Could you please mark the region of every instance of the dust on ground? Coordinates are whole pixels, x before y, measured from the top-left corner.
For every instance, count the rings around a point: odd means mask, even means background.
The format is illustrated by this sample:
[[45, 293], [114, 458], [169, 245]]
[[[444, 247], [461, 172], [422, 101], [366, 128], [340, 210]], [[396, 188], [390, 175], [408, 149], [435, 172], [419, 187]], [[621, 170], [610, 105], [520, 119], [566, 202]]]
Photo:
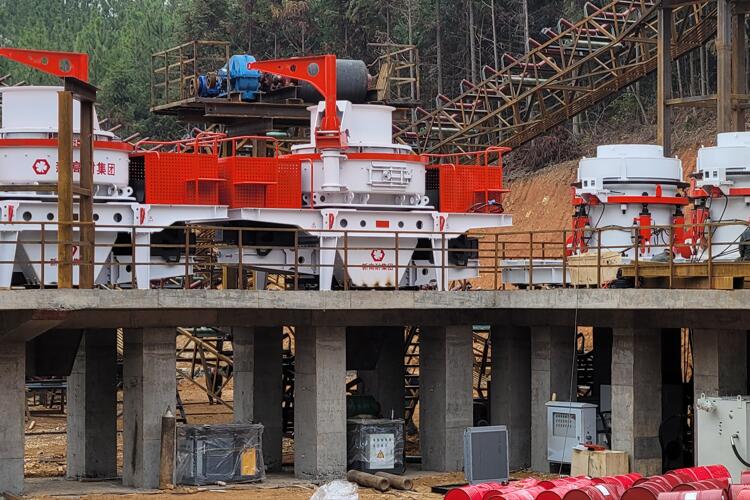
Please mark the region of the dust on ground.
[[[58, 407], [51, 409], [41, 405], [30, 405], [26, 428], [24, 469], [26, 478], [33, 481], [28, 498], [50, 499], [71, 497], [100, 500], [124, 497], [157, 500], [179, 496], [204, 499], [235, 498], [282, 500], [308, 500], [317, 487], [313, 484], [293, 479], [294, 446], [293, 439], [284, 438], [282, 446], [285, 474], [271, 474], [266, 482], [255, 485], [196, 487], [178, 487], [171, 491], [137, 492], [123, 488], [117, 481], [110, 484], [67, 481], [63, 480], [66, 473], [66, 417]], [[191, 424], [230, 423], [233, 417], [231, 409], [221, 404], [209, 404], [205, 392], [186, 380], [180, 380], [178, 386], [188, 420]], [[429, 474], [410, 471], [410, 476], [414, 477], [415, 490], [410, 492], [393, 490], [383, 493], [360, 487], [360, 498], [364, 500], [397, 498], [404, 499], [441, 499], [444, 495], [431, 493], [431, 486], [460, 483], [464, 482], [462, 473], [440, 474]], [[118, 470], [122, 469], [122, 391], [118, 395]], [[413, 434], [408, 440], [407, 449], [410, 454], [419, 452], [418, 441]], [[233, 392], [231, 380], [222, 393], [223, 400], [231, 405]], [[418, 425], [418, 411], [414, 417]]]

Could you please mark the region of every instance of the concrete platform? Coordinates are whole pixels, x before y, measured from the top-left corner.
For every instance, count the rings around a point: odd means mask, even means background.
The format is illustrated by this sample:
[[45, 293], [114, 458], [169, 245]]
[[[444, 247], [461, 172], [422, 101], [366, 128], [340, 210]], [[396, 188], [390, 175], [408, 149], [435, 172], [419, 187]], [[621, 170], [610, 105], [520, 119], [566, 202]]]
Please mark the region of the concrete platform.
[[[434, 326], [496, 323], [502, 314], [515, 323], [542, 324], [568, 324], [577, 314], [578, 324], [630, 322], [637, 316], [639, 322], [654, 322], [661, 327], [717, 327], [717, 319], [723, 328], [745, 328], [750, 318], [750, 290], [560, 289], [556, 290], [443, 292], [429, 291], [321, 291], [165, 290], [14, 290], [0, 292], [0, 329], [5, 337], [27, 340], [50, 328], [135, 328], [169, 326], [279, 326], [291, 324], [350, 326], [422, 324]], [[707, 311], [722, 313], [718, 316], [706, 315]]]
[[[133, 452], [132, 467], [123, 470], [126, 483], [137, 488], [157, 484], [152, 469], [158, 461], [157, 431], [163, 413], [174, 406], [174, 329], [179, 326], [241, 327], [251, 333], [237, 353], [245, 360], [236, 384], [243, 400], [235, 419], [246, 419], [250, 407], [256, 419], [255, 378], [265, 359], [277, 358], [278, 349], [263, 349], [264, 342], [279, 342], [280, 326], [296, 327], [295, 476], [317, 482], [344, 476], [346, 464], [345, 386], [346, 370], [374, 370], [378, 366], [347, 366], [355, 359], [346, 352], [376, 352], [388, 328], [417, 325], [424, 336], [420, 362], [424, 394], [421, 403], [422, 464], [442, 471], [460, 471], [464, 465], [458, 432], [472, 423], [471, 344], [473, 325], [489, 325], [499, 359], [513, 360], [512, 369], [491, 379], [493, 394], [507, 393], [510, 397], [493, 397], [489, 406], [492, 422], [511, 426], [516, 437], [511, 443], [513, 465], [530, 466], [541, 472], [549, 472], [545, 456], [528, 450], [545, 450], [546, 401], [576, 397], [568, 385], [579, 325], [591, 326], [615, 339], [602, 355], [611, 370], [613, 435], [614, 447], [630, 451], [632, 469], [647, 474], [659, 469], [661, 455], [652, 424], [661, 420], [663, 383], [662, 364], [668, 369], [673, 356], [662, 359], [661, 352], [670, 353], [680, 328], [692, 328], [700, 353], [695, 354], [698, 389], [720, 392], [747, 385], [747, 326], [750, 322], [750, 290], [557, 289], [553, 290], [444, 292], [426, 291], [332, 291], [162, 290], [15, 290], [0, 292], [0, 335], [7, 351], [0, 361], [0, 383], [5, 401], [17, 401], [0, 414], [6, 420], [4, 445], [0, 451], [0, 490], [19, 493], [25, 489], [20, 462], [23, 455], [22, 409], [25, 343], [49, 331], [33, 343], [59, 338], [58, 332], [83, 330], [89, 338], [119, 327], [125, 330], [124, 442]], [[736, 347], [730, 371], [722, 370], [722, 346], [728, 337]], [[404, 391], [397, 379], [383, 391]], [[85, 446], [86, 432], [78, 434], [76, 446]], [[380, 335], [368, 336], [369, 328], [376, 328]]]

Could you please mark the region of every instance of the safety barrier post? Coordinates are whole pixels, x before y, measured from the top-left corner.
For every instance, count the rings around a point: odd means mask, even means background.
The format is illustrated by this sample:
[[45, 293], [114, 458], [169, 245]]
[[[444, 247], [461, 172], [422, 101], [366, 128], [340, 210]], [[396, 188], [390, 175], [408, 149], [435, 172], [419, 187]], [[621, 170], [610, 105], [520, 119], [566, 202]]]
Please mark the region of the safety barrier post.
[[189, 239], [190, 232], [189, 227], [187, 224], [185, 227], [185, 275], [183, 285], [185, 289], [189, 289], [191, 285], [189, 273], [190, 266], [190, 262], [189, 258], [190, 254], [190, 237]]
[[446, 291], [446, 268], [445, 270], [446, 262], [446, 244], [445, 233], [441, 233], [441, 256], [442, 254], [441, 263], [441, 270], [442, 280], [441, 291]]
[[674, 261], [674, 255], [673, 251], [674, 245], [674, 226], [670, 225], [668, 229], [669, 231], [669, 246], [667, 250], [669, 258], [669, 273], [668, 284], [669, 290], [673, 288]]
[[237, 285], [239, 289], [244, 289], [245, 285], [243, 263], [243, 256], [244, 252], [243, 243], [243, 229], [239, 227], [238, 240], [238, 274], [237, 278], [238, 282]]
[[563, 229], [562, 238], [562, 277], [561, 281], [562, 283], [562, 288], [567, 288], [567, 251], [566, 247], [567, 241], [566, 229]]
[[[348, 231], [345, 231], [344, 234], [344, 290], [349, 290], [349, 277], [348, 268], [349, 264], [348, 257], [348, 249], [349, 245], [348, 240]], [[335, 263], [335, 258], [334, 261]]]
[[533, 289], [533, 277], [534, 265], [533, 258], [534, 260], [533, 239], [533, 232], [529, 230], [529, 262], [528, 283], [529, 289]]
[[137, 288], [136, 258], [136, 230], [135, 226], [131, 226], [131, 231], [131, 286], [133, 288]]
[[639, 289], [639, 239], [635, 237], [634, 242], [634, 287]]
[[498, 247], [498, 233], [494, 233], [494, 257], [493, 255], [494, 262], [494, 289], [497, 290], [498, 288], [498, 277], [499, 267], [498, 260], [499, 262]]
[[399, 271], [398, 273], [399, 265], [399, 232], [395, 230], [395, 276], [394, 285], [396, 290], [400, 289], [399, 288]]
[[41, 269], [40, 273], [41, 283], [40, 288], [43, 289], [45, 288], [45, 269], [46, 265], [45, 262], [46, 258], [45, 253], [46, 240], [45, 231], [45, 224], [43, 221], [41, 224], [41, 252], [40, 256], [41, 262]]
[[[712, 241], [713, 235], [716, 231], [711, 231], [711, 227], [709, 227], [709, 236], [707, 239], [707, 249], [708, 253], [707, 268], [708, 288], [711, 289], [713, 288], [713, 264], [712, 245]], [[710, 225], [711, 226], [715, 225], [712, 222]]]
[[596, 266], [597, 274], [597, 281], [596, 286], [600, 288], [602, 283], [601, 266], [601, 252], [602, 248], [601, 243], [601, 231], [599, 234], [600, 237], [597, 240], [597, 262]]
[[299, 286], [299, 230], [295, 228], [294, 231], [294, 290], [298, 290]]

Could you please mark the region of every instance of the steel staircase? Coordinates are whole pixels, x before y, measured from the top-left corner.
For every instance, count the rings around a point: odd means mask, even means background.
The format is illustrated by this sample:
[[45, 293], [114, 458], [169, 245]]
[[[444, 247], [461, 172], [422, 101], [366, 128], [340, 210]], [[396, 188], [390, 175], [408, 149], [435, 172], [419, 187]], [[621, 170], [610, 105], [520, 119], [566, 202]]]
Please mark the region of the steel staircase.
[[[583, 19], [574, 23], [562, 18], [555, 27], [542, 30], [540, 38], [530, 40], [531, 51], [517, 58], [504, 53], [500, 68], [485, 67], [482, 72], [482, 82], [463, 81], [457, 97], [437, 96], [434, 110], [417, 109], [418, 118], [410, 127], [396, 130], [394, 137], [421, 152], [440, 153], [481, 150], [490, 145], [517, 147], [571, 118], [656, 70], [657, 64], [657, 23], [658, 3], [645, 0], [615, 0], [602, 6], [586, 2]], [[716, 7], [714, 2], [678, 6], [673, 9], [672, 59], [676, 59], [703, 45], [716, 34]]]

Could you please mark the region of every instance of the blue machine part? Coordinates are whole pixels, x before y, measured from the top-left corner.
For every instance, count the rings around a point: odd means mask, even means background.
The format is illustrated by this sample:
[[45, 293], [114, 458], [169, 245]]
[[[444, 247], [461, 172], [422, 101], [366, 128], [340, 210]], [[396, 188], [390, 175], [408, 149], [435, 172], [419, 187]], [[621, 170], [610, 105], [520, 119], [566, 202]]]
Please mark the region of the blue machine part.
[[199, 75], [198, 78], [198, 95], [201, 97], [218, 97], [222, 92], [222, 83], [221, 79], [217, 78], [214, 79], [209, 77], [208, 75]]
[[260, 85], [261, 71], [249, 68], [251, 64], [257, 60], [251, 55], [234, 55], [229, 60], [228, 64], [218, 70], [214, 75], [199, 75], [198, 80], [198, 95], [202, 97], [226, 97], [229, 92], [240, 92], [243, 101], [252, 101], [256, 99]]
[[242, 101], [251, 101], [256, 98], [260, 85], [261, 71], [249, 68], [256, 60], [254, 57], [249, 55], [233, 55], [228, 62], [229, 74], [229, 89], [233, 92], [241, 92]]

